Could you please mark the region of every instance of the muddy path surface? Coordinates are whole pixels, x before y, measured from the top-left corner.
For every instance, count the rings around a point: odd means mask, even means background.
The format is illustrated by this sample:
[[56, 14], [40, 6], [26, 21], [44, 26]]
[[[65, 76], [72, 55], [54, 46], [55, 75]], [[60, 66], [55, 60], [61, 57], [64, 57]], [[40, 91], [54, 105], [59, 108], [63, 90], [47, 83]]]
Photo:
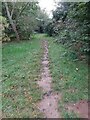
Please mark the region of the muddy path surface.
[[44, 40], [43, 40], [42, 44], [44, 51], [44, 52], [42, 60], [42, 68], [41, 75], [41, 79], [42, 80], [38, 81], [38, 85], [42, 88], [43, 94], [43, 98], [38, 104], [39, 109], [43, 114], [44, 112], [45, 118], [62, 118], [59, 116], [61, 116], [59, 111], [58, 110], [58, 100], [60, 99], [60, 95], [59, 97], [58, 93], [53, 92], [53, 90], [51, 86], [53, 85], [51, 85], [52, 83], [52, 78], [50, 74], [49, 66], [48, 51], [48, 42]]
[[[68, 109], [68, 111], [74, 111], [75, 114], [76, 112], [77, 116], [78, 114], [80, 118], [86, 118], [90, 118], [90, 110], [89, 112], [90, 108], [90, 105], [89, 107], [90, 103], [90, 102], [85, 100], [81, 100], [75, 103], [76, 104], [71, 104], [71, 103], [66, 105], [66, 109]], [[88, 120], [89, 120], [90, 119], [88, 119]]]

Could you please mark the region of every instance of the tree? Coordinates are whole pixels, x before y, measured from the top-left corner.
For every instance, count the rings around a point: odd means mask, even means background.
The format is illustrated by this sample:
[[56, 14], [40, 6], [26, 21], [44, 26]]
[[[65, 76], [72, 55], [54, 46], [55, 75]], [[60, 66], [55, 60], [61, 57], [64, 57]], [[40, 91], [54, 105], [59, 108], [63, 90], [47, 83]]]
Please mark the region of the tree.
[[[57, 42], [65, 44], [68, 48], [73, 50], [76, 53], [74, 54], [78, 54], [78, 57], [81, 58], [82, 54], [87, 53], [90, 51], [90, 48], [89, 50], [88, 45], [90, 37], [89, 31], [90, 29], [90, 2], [64, 2], [60, 3], [60, 1], [57, 5], [57, 7], [55, 11], [53, 11], [53, 16], [51, 24], [50, 22], [50, 27], [48, 27], [48, 31], [50, 31], [48, 34], [51, 35], [50, 33], [52, 33], [53, 36], [56, 36], [56, 40]], [[49, 29], [51, 28], [51, 31]]]
[[38, 9], [37, 12], [37, 18], [36, 16], [37, 24], [37, 30], [36, 31], [40, 33], [44, 33], [46, 29], [46, 27], [50, 20], [48, 16], [45, 11], [43, 11], [40, 9]]
[[38, 2], [14, 2], [15, 3], [11, 2], [6, 2], [2, 4], [2, 13], [3, 17], [6, 17], [7, 18], [7, 22], [9, 22], [10, 23], [8, 28], [5, 29], [5, 31], [10, 38], [13, 39], [16, 35], [17, 39], [17, 40], [22, 39], [27, 40], [25, 39], [29, 39], [32, 33], [34, 33], [34, 29], [35, 31], [39, 25], [39, 23], [36, 18], [38, 18], [38, 16], [39, 12], [37, 11], [41, 11], [39, 9]]
[[8, 18], [10, 23], [12, 27], [14, 32], [15, 32], [17, 40], [19, 41], [20, 40], [19, 35], [17, 31], [16, 26], [13, 21], [12, 18], [13, 13], [14, 9], [14, 6], [12, 11], [10, 16], [10, 13], [7, 2], [3, 3], [5, 4], [5, 6]]

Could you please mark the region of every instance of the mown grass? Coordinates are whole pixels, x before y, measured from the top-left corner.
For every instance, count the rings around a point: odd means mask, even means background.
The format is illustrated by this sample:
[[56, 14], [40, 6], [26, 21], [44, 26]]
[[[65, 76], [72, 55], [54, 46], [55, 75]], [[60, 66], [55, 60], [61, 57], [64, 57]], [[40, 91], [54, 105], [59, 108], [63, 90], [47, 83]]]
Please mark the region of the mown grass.
[[11, 43], [3, 44], [2, 55], [3, 55], [2, 66], [2, 91], [3, 95], [2, 100], [2, 105], [3, 117], [12, 118], [36, 118], [42, 116], [40, 112], [39, 112], [35, 103], [39, 100], [41, 99], [42, 94], [40, 89], [37, 84], [37, 80], [41, 79], [40, 78], [41, 60], [42, 53], [42, 49], [40, 45], [40, 39], [34, 37], [32, 41], [22, 41], [19, 43]]
[[71, 59], [70, 52], [71, 52], [62, 45], [54, 42], [54, 38], [41, 34], [43, 35], [35, 35], [34, 40], [30, 41], [25, 41], [18, 43], [12, 43], [4, 44], [3, 47], [3, 60], [2, 64], [3, 70], [3, 83], [2, 88], [3, 95], [2, 99], [3, 109], [3, 115], [4, 117], [23, 118], [42, 117], [41, 113], [37, 110], [36, 102], [41, 99], [42, 94], [40, 89], [37, 85], [37, 80], [40, 79], [41, 60], [42, 52], [43, 54], [42, 49], [40, 45], [41, 40], [46, 39], [44, 40], [48, 40], [49, 46], [49, 52], [50, 68], [51, 74], [53, 79], [52, 84], [54, 90], [57, 91], [62, 94], [62, 98], [59, 102], [59, 107], [62, 112], [62, 117], [65, 118], [75, 118], [80, 117], [73, 112], [67, 112], [69, 111], [65, 109], [65, 104], [69, 103], [73, 103], [77, 102], [82, 99], [87, 101], [88, 97], [88, 65], [82, 61], [75, 61]]
[[80, 100], [88, 100], [88, 65], [82, 61], [73, 61], [75, 60], [71, 59], [70, 52], [72, 52], [67, 49], [66, 49], [64, 45], [58, 44], [54, 42], [54, 38], [45, 37], [48, 41], [49, 45], [49, 53], [50, 65], [50, 69], [53, 80], [53, 84], [52, 84], [55, 91], [57, 91], [62, 94], [62, 99], [63, 100], [59, 101], [59, 107], [61, 111], [62, 109], [62, 116], [65, 118], [74, 118], [79, 117], [79, 116], [72, 112], [71, 113], [66, 110], [64, 105], [68, 103], [74, 103], [79, 101]]

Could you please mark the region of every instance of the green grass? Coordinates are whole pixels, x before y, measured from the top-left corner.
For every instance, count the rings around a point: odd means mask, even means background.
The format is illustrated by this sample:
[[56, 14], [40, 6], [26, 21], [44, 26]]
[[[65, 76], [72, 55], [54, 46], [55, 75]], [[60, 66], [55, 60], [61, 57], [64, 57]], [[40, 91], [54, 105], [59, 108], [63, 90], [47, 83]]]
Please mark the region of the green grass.
[[42, 49], [40, 44], [41, 40], [35, 37], [34, 38], [32, 41], [22, 41], [19, 43], [11, 43], [3, 44], [3, 48], [2, 51], [3, 55], [2, 66], [2, 72], [3, 70], [2, 76], [3, 80], [2, 81], [2, 91], [3, 95], [2, 100], [2, 105], [3, 117], [16, 118], [36, 118], [42, 116], [40, 112], [39, 112], [35, 103], [39, 101], [41, 98], [42, 94], [40, 89], [37, 84], [37, 80], [41, 79], [40, 78], [41, 60], [42, 53]]
[[3, 60], [2, 65], [3, 75], [2, 73], [3, 81], [2, 89], [3, 95], [2, 101], [3, 109], [3, 116], [7, 117], [20, 118], [25, 118], [25, 117], [29, 118], [36, 117], [40, 117], [42, 116], [40, 112], [37, 109], [36, 103], [41, 99], [42, 99], [42, 94], [40, 89], [37, 84], [37, 80], [40, 79], [41, 59], [43, 52], [41, 44], [41, 40], [46, 39], [44, 40], [48, 40], [49, 46], [49, 51], [50, 69], [53, 80], [52, 81], [52, 85], [54, 90], [57, 91], [62, 94], [62, 98], [59, 102], [59, 107], [61, 111], [62, 109], [62, 117], [65, 118], [76, 118], [80, 117], [76, 114], [72, 112], [68, 112], [65, 108], [65, 104], [69, 103], [73, 103], [77, 102], [82, 99], [87, 101], [88, 97], [88, 65], [82, 61], [74, 61], [70, 55], [71, 55], [71, 51], [70, 51], [62, 45], [54, 42], [54, 38], [46, 36], [45, 34], [41, 34], [39, 35], [35, 35], [33, 40], [31, 41], [25, 41], [18, 43], [11, 43], [3, 44]]
[[78, 101], [83, 99], [84, 100], [88, 100], [88, 65], [82, 61], [73, 61], [73, 59], [71, 59], [70, 52], [72, 52], [67, 49], [66, 49], [64, 45], [58, 44], [54, 42], [54, 38], [51, 38], [47, 37], [47, 39], [49, 43], [49, 53], [50, 65], [50, 69], [53, 80], [53, 88], [56, 92], [57, 91], [62, 94], [62, 101], [59, 102], [59, 106], [62, 111], [62, 117], [63, 115], [65, 119], [67, 117], [71, 118], [75, 118], [77, 115], [74, 114], [76, 113], [68, 113], [67, 109], [66, 111], [64, 105], [68, 103], [73, 103], [78, 102]]

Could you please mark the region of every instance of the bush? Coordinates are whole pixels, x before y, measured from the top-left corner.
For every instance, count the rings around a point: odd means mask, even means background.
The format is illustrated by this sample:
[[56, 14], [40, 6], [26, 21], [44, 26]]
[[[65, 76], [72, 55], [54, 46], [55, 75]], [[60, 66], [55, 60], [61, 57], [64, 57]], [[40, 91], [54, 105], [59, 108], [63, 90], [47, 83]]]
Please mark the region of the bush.
[[0, 41], [5, 42], [6, 41], [10, 41], [10, 39], [6, 33], [5, 34], [5, 29], [8, 28], [9, 24], [7, 22], [6, 18], [2, 16], [0, 16]]

